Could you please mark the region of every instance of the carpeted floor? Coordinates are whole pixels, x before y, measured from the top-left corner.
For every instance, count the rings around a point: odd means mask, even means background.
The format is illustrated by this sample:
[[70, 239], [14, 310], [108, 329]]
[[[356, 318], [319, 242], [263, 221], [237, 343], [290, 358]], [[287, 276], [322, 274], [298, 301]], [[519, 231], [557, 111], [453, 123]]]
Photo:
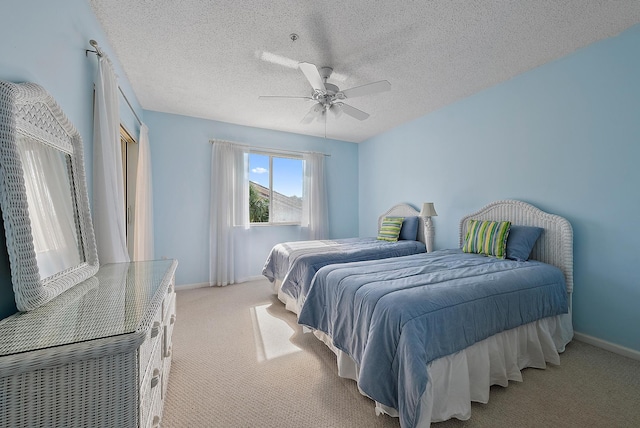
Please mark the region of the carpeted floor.
[[[354, 381], [338, 378], [335, 355], [311, 334], [303, 334], [294, 317], [271, 293], [267, 280], [222, 287], [179, 290], [177, 296], [177, 320], [173, 337], [173, 360], [162, 422], [163, 428], [228, 427], [284, 427], [399, 427], [399, 420], [386, 416], [375, 416], [373, 402], [359, 393]], [[471, 427], [640, 427], [640, 362], [574, 340], [561, 356], [561, 366], [548, 366], [547, 370], [527, 369], [523, 371], [524, 383], [511, 382], [508, 388], [492, 387], [489, 404], [472, 404], [472, 418], [468, 421], [451, 420], [432, 424], [433, 428]]]

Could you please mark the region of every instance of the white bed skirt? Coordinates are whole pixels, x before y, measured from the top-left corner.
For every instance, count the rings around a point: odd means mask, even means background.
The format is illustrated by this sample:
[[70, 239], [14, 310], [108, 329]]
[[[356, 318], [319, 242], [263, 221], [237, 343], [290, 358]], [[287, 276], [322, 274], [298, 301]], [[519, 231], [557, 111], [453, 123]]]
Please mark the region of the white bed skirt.
[[[559, 355], [573, 336], [571, 313], [543, 319], [497, 334], [456, 353], [436, 360], [427, 365], [428, 382], [426, 390], [421, 399], [421, 413], [419, 417], [417, 427], [429, 427], [431, 422], [438, 422], [454, 418], [467, 421], [471, 416], [471, 402], [488, 403], [491, 385], [508, 386], [508, 381], [522, 381], [521, 370], [528, 367], [537, 368], [545, 368], [547, 363], [560, 365]], [[358, 381], [358, 368], [354, 361], [345, 353], [334, 347], [330, 336], [315, 330], [314, 335], [324, 342], [337, 356], [338, 376]], [[274, 290], [287, 309], [298, 314], [297, 302], [278, 290], [278, 286], [274, 283]], [[384, 413], [398, 418], [397, 410], [376, 402], [375, 407], [376, 414]]]

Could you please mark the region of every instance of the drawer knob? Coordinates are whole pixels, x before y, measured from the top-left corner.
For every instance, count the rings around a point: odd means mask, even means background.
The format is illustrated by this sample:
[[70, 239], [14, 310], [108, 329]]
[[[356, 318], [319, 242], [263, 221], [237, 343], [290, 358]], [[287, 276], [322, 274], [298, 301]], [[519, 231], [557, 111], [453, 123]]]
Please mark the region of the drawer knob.
[[153, 338], [157, 336], [159, 334], [160, 330], [160, 324], [162, 324], [158, 321], [157, 321], [155, 322], [154, 323], [151, 332], [151, 337]]
[[160, 373], [159, 369], [154, 369], [153, 374], [153, 376], [151, 380], [151, 388], [153, 388], [157, 386], [160, 380]]
[[166, 350], [165, 357], [171, 357], [172, 351], [172, 347], [170, 347]]
[[174, 324], [176, 319], [176, 315], [172, 315], [170, 319], [170, 324]]

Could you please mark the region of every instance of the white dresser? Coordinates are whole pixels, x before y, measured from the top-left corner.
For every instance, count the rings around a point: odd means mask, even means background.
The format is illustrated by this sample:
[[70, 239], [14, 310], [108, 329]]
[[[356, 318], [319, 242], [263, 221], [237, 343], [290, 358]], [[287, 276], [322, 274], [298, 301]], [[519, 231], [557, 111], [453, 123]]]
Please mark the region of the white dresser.
[[175, 320], [175, 302], [174, 275], [177, 263], [174, 259], [157, 261], [111, 264], [102, 266], [96, 275], [66, 291], [48, 303], [30, 312], [16, 314], [0, 322], [0, 427], [160, 427], [171, 362], [171, 337]]

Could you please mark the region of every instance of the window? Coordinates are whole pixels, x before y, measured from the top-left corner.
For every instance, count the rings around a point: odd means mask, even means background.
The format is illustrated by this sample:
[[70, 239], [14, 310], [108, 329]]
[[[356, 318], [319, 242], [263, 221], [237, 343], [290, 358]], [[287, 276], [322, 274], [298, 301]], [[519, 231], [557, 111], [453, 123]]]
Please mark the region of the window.
[[300, 157], [276, 155], [265, 153], [249, 153], [249, 200], [250, 222], [256, 224], [300, 224], [302, 219], [303, 161]]

